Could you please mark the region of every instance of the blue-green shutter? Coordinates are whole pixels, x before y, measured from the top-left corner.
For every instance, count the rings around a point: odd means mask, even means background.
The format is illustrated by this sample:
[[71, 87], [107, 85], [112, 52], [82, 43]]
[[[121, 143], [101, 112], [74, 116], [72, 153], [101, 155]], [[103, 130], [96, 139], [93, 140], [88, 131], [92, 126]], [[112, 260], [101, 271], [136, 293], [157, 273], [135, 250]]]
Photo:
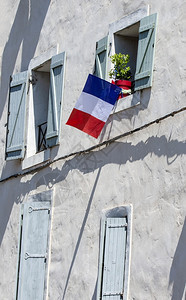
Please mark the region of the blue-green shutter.
[[31, 300], [35, 299], [39, 300], [43, 300], [46, 290], [46, 268], [48, 257], [48, 241], [50, 218], [51, 198], [50, 194], [46, 194], [46, 198], [44, 194], [42, 201], [38, 201], [36, 196], [34, 201], [23, 204], [22, 223], [21, 239], [20, 256], [19, 263], [18, 282], [17, 287], [16, 300]]
[[137, 59], [136, 67], [135, 82], [135, 90], [138, 90], [146, 88], [152, 86], [153, 66], [154, 61], [155, 39], [156, 35], [157, 19], [157, 14], [153, 14], [144, 18], [140, 21], [139, 36], [138, 46]]
[[12, 79], [10, 84], [9, 99], [8, 125], [7, 137], [6, 148], [6, 159], [16, 159], [24, 157], [24, 149], [25, 131], [26, 109], [27, 87], [28, 74], [26, 70], [25, 72], [19, 73], [12, 76]]
[[49, 99], [48, 112], [47, 131], [46, 136], [47, 146], [50, 147], [55, 145], [59, 143], [60, 119], [61, 121], [61, 110], [63, 94], [64, 82], [64, 76], [65, 62], [66, 56], [65, 52], [64, 52], [52, 57], [51, 61], [50, 72], [50, 80]]
[[105, 235], [104, 256], [102, 276], [102, 283], [101, 300], [119, 300], [123, 299], [124, 287], [124, 276], [125, 264], [126, 248], [127, 230], [127, 226], [126, 217], [124, 218], [107, 218], [106, 221]]
[[94, 75], [100, 78], [105, 79], [106, 79], [107, 75], [107, 69], [108, 59], [109, 47], [108, 36], [107, 36], [103, 38], [96, 43], [96, 53], [95, 66], [95, 70]]

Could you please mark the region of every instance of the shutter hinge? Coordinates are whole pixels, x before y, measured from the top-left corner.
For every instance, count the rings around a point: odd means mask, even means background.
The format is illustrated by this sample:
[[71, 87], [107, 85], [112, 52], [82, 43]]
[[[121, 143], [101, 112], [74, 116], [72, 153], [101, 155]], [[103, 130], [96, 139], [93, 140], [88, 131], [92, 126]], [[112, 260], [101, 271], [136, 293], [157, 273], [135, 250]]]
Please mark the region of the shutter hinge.
[[30, 254], [27, 252], [26, 252], [24, 257], [25, 259], [26, 260], [30, 258], [42, 258], [46, 259], [47, 257], [47, 255], [45, 254]]
[[32, 75], [31, 75], [29, 79], [29, 83], [32, 83], [30, 84], [35, 85], [37, 81], [37, 80], [36, 76]]
[[119, 293], [115, 292], [117, 293], [109, 292], [111, 293], [103, 293], [103, 296], [120, 296], [121, 299], [123, 299], [123, 293]]
[[46, 207], [40, 207], [36, 208], [38, 207], [34, 208], [31, 206], [28, 208], [28, 212], [31, 213], [34, 211], [47, 210], [49, 211], [47, 212], [50, 212], [50, 208]]
[[108, 228], [120, 228], [127, 227], [129, 225], [127, 223], [123, 225], [114, 225], [116, 226], [113, 225], [109, 225]]
[[27, 146], [25, 144], [24, 149], [24, 151], [22, 160], [24, 160], [26, 156]]
[[108, 56], [110, 56], [112, 45], [112, 43], [110, 41], [109, 46]]
[[21, 214], [21, 226], [23, 226], [23, 214]]

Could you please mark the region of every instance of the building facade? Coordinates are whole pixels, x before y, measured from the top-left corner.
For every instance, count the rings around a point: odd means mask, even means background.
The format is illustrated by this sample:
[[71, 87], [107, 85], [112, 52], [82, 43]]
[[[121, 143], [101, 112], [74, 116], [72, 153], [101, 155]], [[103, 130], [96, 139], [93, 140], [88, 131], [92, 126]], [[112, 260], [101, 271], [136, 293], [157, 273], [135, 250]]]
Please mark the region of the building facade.
[[[33, 0], [8, 0], [1, 4], [1, 26], [0, 63], [1, 71], [0, 108], [1, 118], [0, 159], [1, 163], [0, 198], [0, 293], [3, 300], [36, 300], [45, 299], [60, 300], [90, 299], [117, 300], [121, 299], [140, 300], [180, 300], [186, 298], [186, 224], [185, 220], [186, 206], [185, 196], [186, 160], [185, 118], [186, 74], [185, 52], [186, 44], [186, 3], [149, 1], [95, 0], [91, 1]], [[108, 74], [111, 67], [110, 55], [120, 52], [129, 54], [133, 85], [132, 94], [118, 100], [101, 133], [97, 139], [73, 127], [65, 125], [84, 87], [89, 73], [110, 82]]]

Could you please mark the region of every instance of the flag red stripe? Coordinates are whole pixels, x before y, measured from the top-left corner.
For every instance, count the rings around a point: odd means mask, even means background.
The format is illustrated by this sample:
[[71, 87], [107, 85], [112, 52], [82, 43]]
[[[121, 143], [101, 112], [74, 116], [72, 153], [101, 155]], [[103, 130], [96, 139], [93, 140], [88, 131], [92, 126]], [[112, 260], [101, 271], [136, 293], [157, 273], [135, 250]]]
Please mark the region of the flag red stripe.
[[66, 124], [74, 127], [96, 138], [98, 137], [102, 129], [105, 124], [106, 123], [82, 111], [78, 110], [74, 108]]

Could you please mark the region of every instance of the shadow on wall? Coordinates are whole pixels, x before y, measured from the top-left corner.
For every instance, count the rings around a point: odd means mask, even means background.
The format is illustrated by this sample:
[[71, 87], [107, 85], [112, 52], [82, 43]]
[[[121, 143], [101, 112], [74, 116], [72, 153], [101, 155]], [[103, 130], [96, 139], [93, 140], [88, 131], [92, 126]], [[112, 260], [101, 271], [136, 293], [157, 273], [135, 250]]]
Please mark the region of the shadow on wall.
[[[66, 293], [68, 285], [80, 244], [81, 240], [88, 216], [100, 175], [100, 171], [104, 165], [112, 164], [116, 164], [120, 165], [124, 164], [128, 161], [132, 162], [142, 160], [149, 154], [153, 154], [158, 157], [165, 156], [167, 159], [167, 164], [175, 163], [174, 162], [178, 156], [186, 154], [186, 143], [175, 140], [167, 140], [166, 136], [156, 137], [152, 136], [144, 142], [140, 142], [135, 145], [128, 143], [115, 142], [106, 148], [102, 150], [94, 151], [88, 154], [77, 155], [73, 158], [65, 162], [61, 170], [57, 168], [50, 171], [42, 177], [37, 174], [35, 175], [38, 179], [34, 180], [37, 188], [41, 185], [48, 185], [51, 189], [55, 183], [64, 181], [69, 173], [73, 170], [78, 170], [84, 174], [92, 172], [98, 170], [95, 182], [89, 198], [83, 221], [81, 227], [71, 262], [70, 261], [69, 269], [65, 284], [62, 300], [65, 300]], [[92, 300], [95, 300], [96, 298], [97, 283], [96, 282], [92, 298]], [[171, 300], [178, 300], [178, 298], [174, 298]]]
[[[66, 293], [67, 289], [71, 274], [74, 263], [77, 255], [80, 244], [84, 230], [87, 220], [91, 206], [94, 195], [98, 182], [101, 170], [101, 168], [99, 168], [96, 178], [96, 179], [93, 186], [88, 203], [83, 220], [79, 234], [75, 248], [72, 259], [69, 269], [67, 277], [65, 284], [63, 293], [62, 300], [65, 300]], [[93, 298], [91, 299], [93, 300]]]
[[[138, 101], [138, 97], [136, 100], [135, 96], [132, 104], [133, 105], [135, 105], [129, 108], [131, 109], [125, 109], [118, 114], [119, 113], [114, 114], [116, 113], [110, 115], [106, 123], [106, 126], [104, 126], [100, 136], [100, 142], [102, 142], [105, 138], [105, 137], [107, 133], [107, 139], [109, 139], [112, 131], [113, 123], [114, 125], [114, 126], [117, 130], [119, 134], [123, 134], [123, 131], [121, 127], [121, 120], [127, 119], [125, 120], [130, 120], [130, 125], [131, 123], [134, 128], [135, 126], [135, 122], [136, 118], [134, 117], [138, 116], [139, 112], [144, 110], [147, 109], [150, 100], [151, 94], [151, 89], [149, 88], [141, 91], [140, 101], [140, 105], [136, 105]], [[108, 131], [106, 134], [107, 129]]]
[[[174, 163], [177, 157], [181, 156], [186, 154], [186, 143], [175, 140], [169, 140], [164, 136], [159, 137], [151, 136], [144, 142], [142, 141], [134, 145], [130, 143], [115, 142], [109, 145], [104, 149], [82, 154], [83, 155], [77, 155], [65, 162], [62, 167], [53, 169], [49, 167], [41, 170], [34, 175], [30, 181], [30, 175], [28, 181], [24, 182], [18, 181], [20, 182], [16, 185], [14, 180], [12, 184], [14, 183], [14, 200], [7, 201], [8, 198], [2, 197], [3, 201], [1, 208], [4, 202], [5, 210], [0, 210], [0, 229], [1, 227], [0, 236], [0, 243], [1, 243], [11, 212], [14, 201], [18, 202], [19, 196], [23, 197], [43, 185], [46, 188], [52, 188], [56, 183], [60, 182], [62, 187], [66, 193], [64, 197], [68, 197], [68, 191], [71, 188], [68, 184], [67, 178], [68, 174], [74, 170], [78, 170], [83, 174], [90, 173], [98, 170], [94, 185], [89, 194], [89, 198], [79, 233], [73, 256], [70, 263], [62, 298], [65, 299], [65, 297], [72, 271], [79, 248], [86, 223], [94, 196], [95, 191], [99, 182], [100, 173], [103, 166], [111, 164], [124, 165], [128, 162], [132, 162], [143, 160], [147, 155], [152, 154], [158, 157], [165, 156], [168, 164]], [[181, 250], [184, 246], [185, 237], [183, 238], [178, 246], [176, 254], [173, 263], [170, 279], [171, 282], [174, 281], [174, 285], [176, 290], [177, 279], [176, 274], [177, 262]], [[95, 300], [96, 294], [96, 286], [92, 299]], [[186, 235], [186, 229], [184, 225], [183, 235]], [[172, 300], [179, 300], [175, 298], [172, 298]], [[74, 176], [72, 172], [70, 176]], [[17, 178], [21, 180], [21, 177]]]
[[105, 165], [109, 164], [113, 164], [124, 165], [128, 161], [132, 163], [136, 161], [143, 160], [147, 155], [152, 154], [156, 155], [158, 157], [164, 156], [167, 160], [168, 165], [173, 164], [177, 157], [178, 157], [186, 154], [186, 142], [182, 142], [175, 140], [167, 140], [166, 136], [157, 137], [153, 136], [148, 138], [145, 142], [140, 142], [135, 145], [133, 145], [130, 143], [115, 142], [105, 148], [101, 150], [91, 152], [87, 154], [83, 154], [77, 155], [71, 159], [65, 162], [61, 170], [57, 168], [52, 170], [43, 176], [38, 173], [31, 179], [37, 184], [33, 188], [39, 187], [41, 185], [45, 185], [51, 188], [56, 183], [65, 180], [69, 172], [75, 169], [77, 169], [84, 174], [94, 171]]
[[20, 0], [20, 1], [13, 24], [10, 32], [9, 37], [4, 49], [2, 57], [1, 78], [1, 106], [0, 117], [1, 117], [7, 97], [8, 92], [9, 88], [9, 83], [10, 77], [13, 73], [16, 61], [18, 54], [22, 46], [21, 71], [26, 71], [30, 61], [33, 57], [36, 49], [40, 34], [46, 15], [48, 9], [50, 4], [50, 0], [41, 0], [37, 1], [33, 0]]
[[186, 291], [184, 296], [184, 292], [186, 285], [186, 217], [185, 220], [181, 234], [179, 240], [176, 250], [173, 260], [170, 272], [169, 282], [170, 286], [171, 284], [173, 285], [172, 292], [172, 296], [171, 300], [185, 300], [186, 298]]
[[[19, 202], [20, 197], [24, 197], [28, 193], [43, 185], [50, 189], [58, 182], [64, 182], [69, 173], [73, 170], [78, 170], [84, 174], [92, 172], [108, 164], [114, 164], [123, 165], [127, 162], [133, 162], [143, 160], [148, 154], [153, 154], [159, 157], [163, 156], [166, 157], [168, 165], [174, 163], [177, 157], [181, 156], [186, 154], [186, 142], [183, 142], [175, 140], [169, 140], [164, 136], [159, 137], [153, 136], [148, 138], [145, 142], [141, 141], [135, 145], [131, 143], [114, 142], [104, 149], [95, 151], [85, 154], [77, 155], [64, 163], [62, 169], [57, 168], [53, 169], [49, 167], [42, 170], [34, 175], [31, 180], [24, 182], [19, 181], [18, 186], [15, 188], [14, 199], [10, 199], [7, 203], [7, 199], [3, 200], [5, 197], [1, 197], [1, 206], [5, 208], [0, 210], [0, 220], [5, 220], [0, 225], [1, 230], [0, 233], [0, 245], [2, 240], [11, 211], [14, 202]], [[20, 176], [17, 180], [21, 180]]]

